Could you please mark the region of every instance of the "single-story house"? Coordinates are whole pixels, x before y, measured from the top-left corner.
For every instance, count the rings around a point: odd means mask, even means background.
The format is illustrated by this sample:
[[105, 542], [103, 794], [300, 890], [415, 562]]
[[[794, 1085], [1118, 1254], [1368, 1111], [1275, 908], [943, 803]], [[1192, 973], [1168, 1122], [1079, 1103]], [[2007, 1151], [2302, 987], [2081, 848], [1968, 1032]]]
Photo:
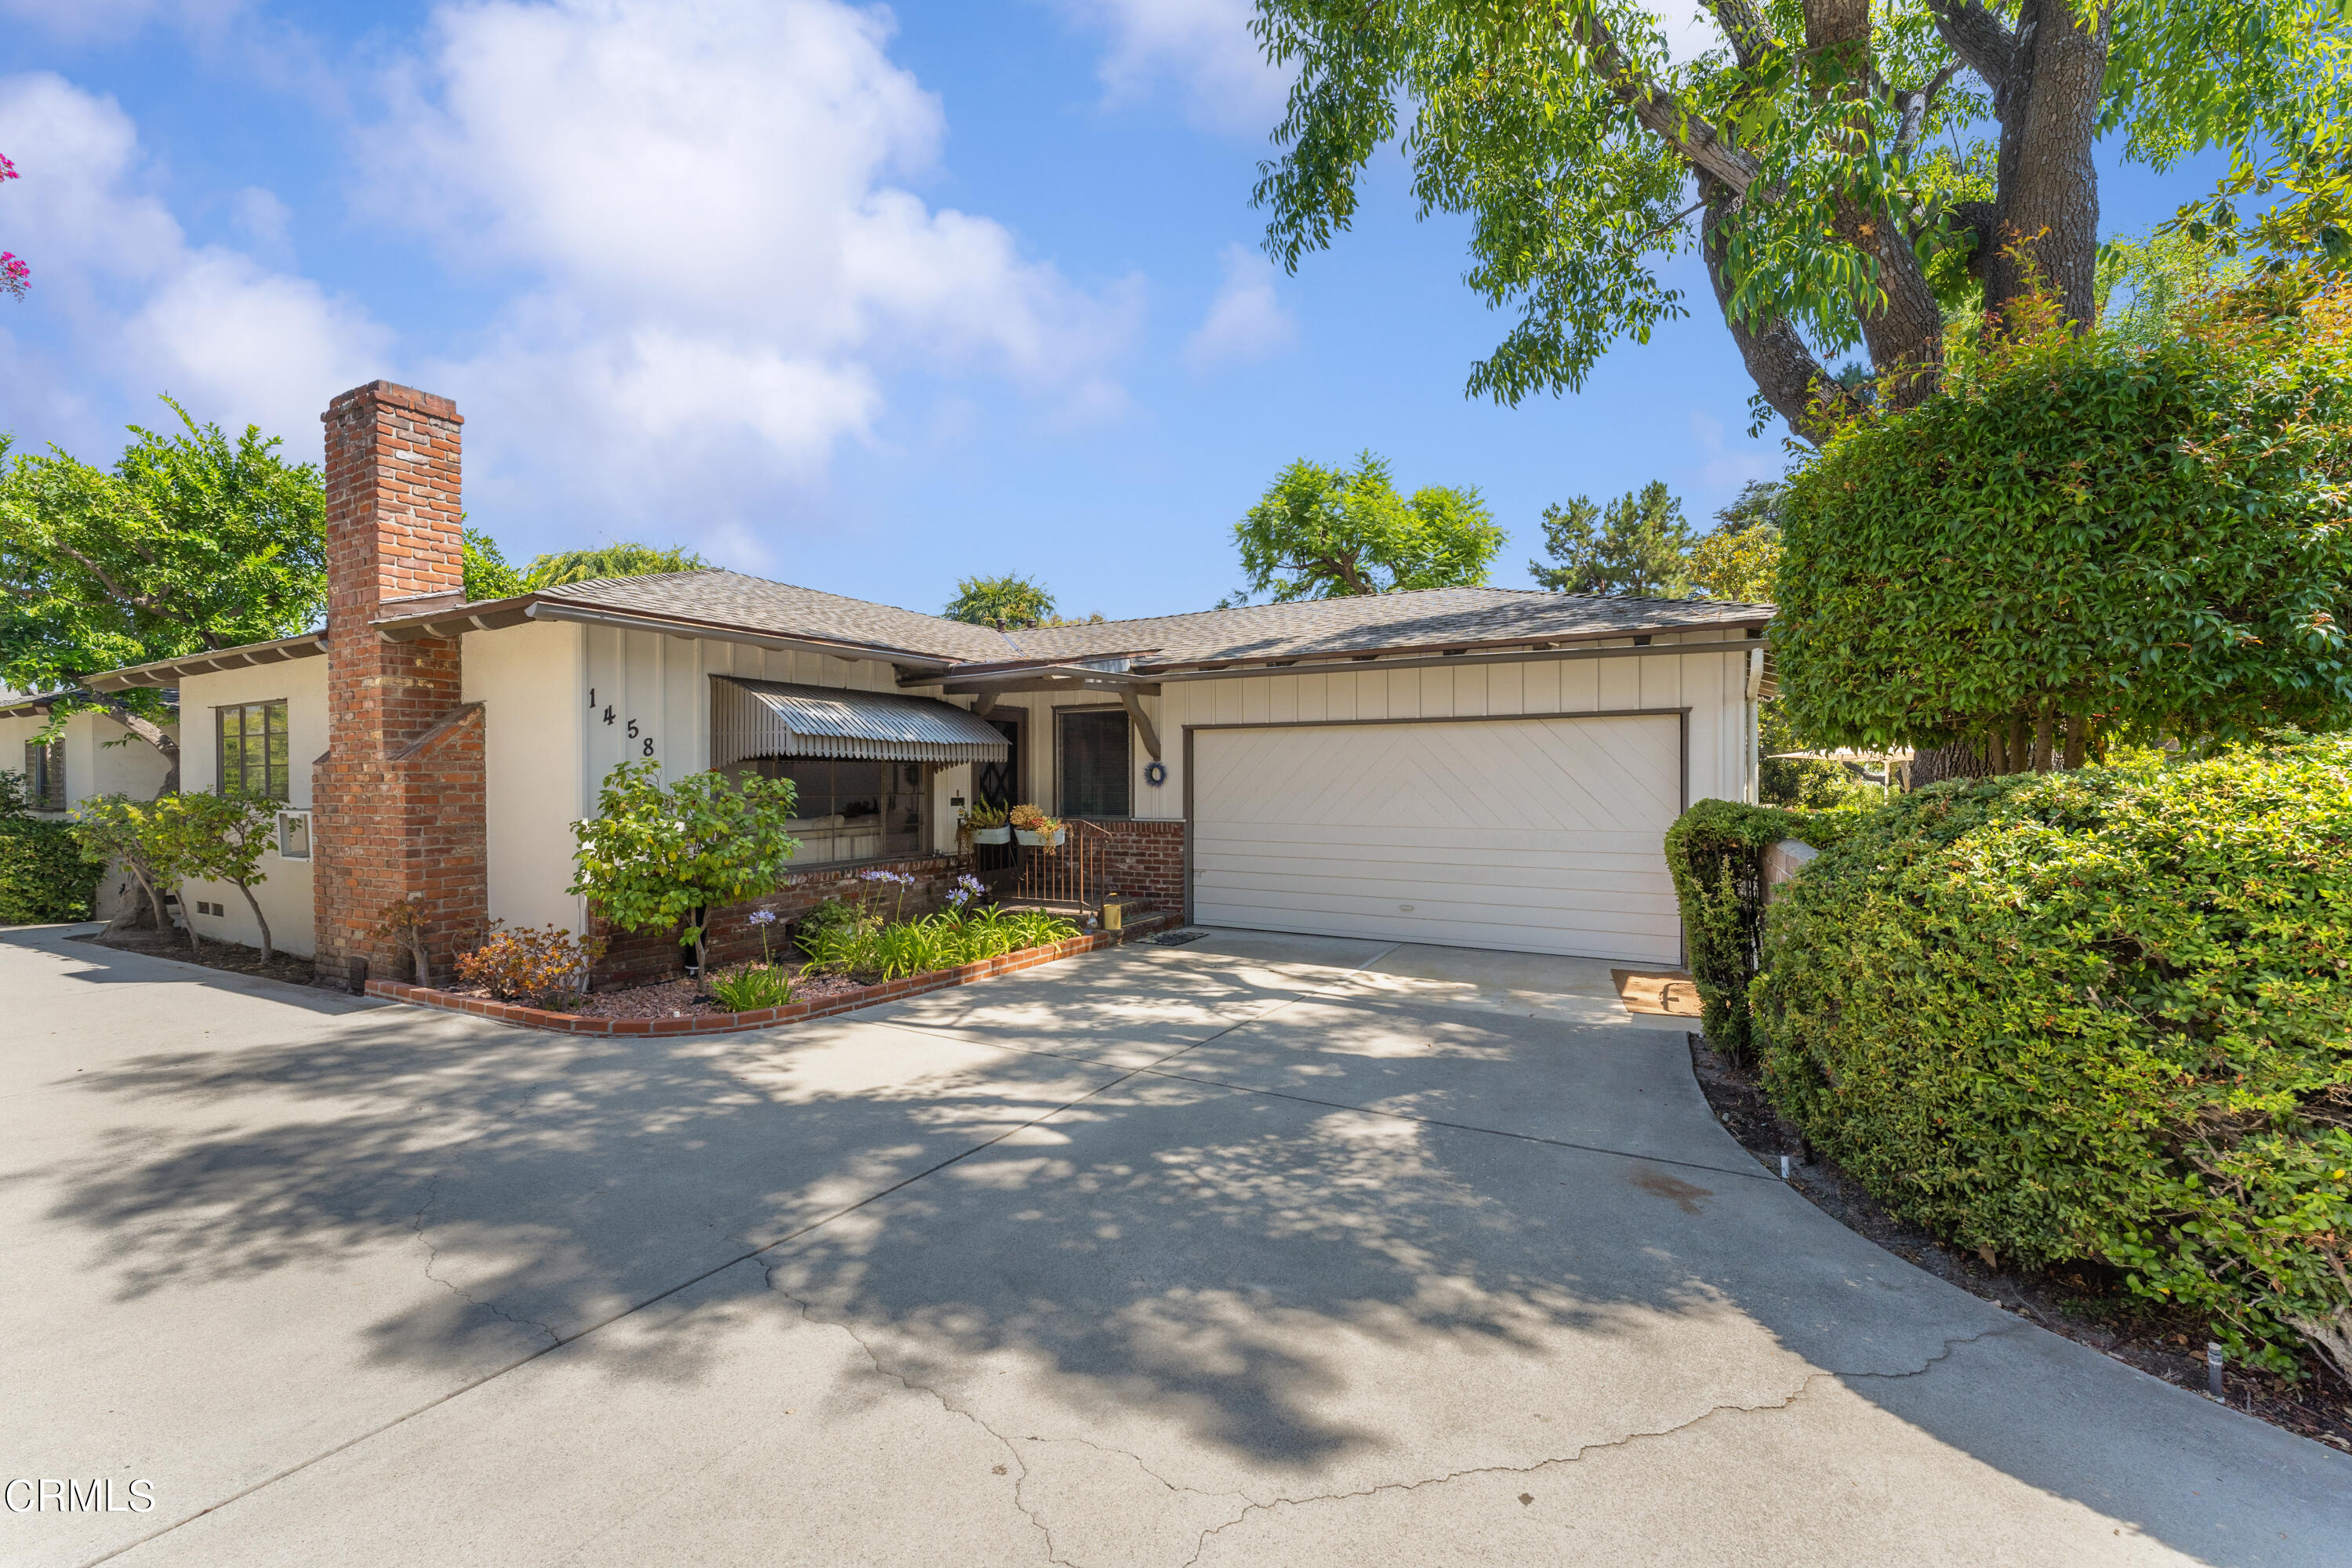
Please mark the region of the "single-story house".
[[[325, 415], [330, 609], [320, 634], [106, 673], [93, 686], [177, 688], [185, 787], [259, 790], [287, 803], [263, 897], [280, 945], [316, 956], [323, 981], [401, 973], [395, 944], [377, 930], [387, 907], [415, 895], [430, 912], [436, 963], [489, 921], [589, 931], [593, 913], [571, 893], [573, 821], [594, 813], [600, 780], [620, 761], [655, 759], [670, 777], [717, 768], [790, 779], [799, 787], [802, 874], [767, 907], [803, 908], [860, 868], [907, 868], [927, 901], [958, 871], [958, 810], [968, 801], [1031, 801], [1077, 824], [1103, 858], [1099, 887], [1165, 901], [1194, 922], [1674, 963], [1682, 937], [1660, 839], [1694, 798], [1754, 799], [1769, 606], [1464, 587], [1004, 632], [720, 570], [592, 582], [480, 603], [461, 591], [460, 416], [448, 400], [380, 381], [337, 396]], [[189, 889], [206, 933], [249, 942], [251, 919], [232, 889]], [[618, 942], [606, 980], [677, 964], [672, 936]], [[721, 957], [748, 934], [738, 910], [716, 918]]]
[[[119, 794], [143, 800], [153, 798], [163, 787], [171, 770], [163, 754], [108, 715], [86, 710], [71, 714], [54, 735], [49, 734], [55, 693], [38, 696], [0, 691], [0, 769], [22, 776], [28, 806], [35, 816], [62, 821], [76, 804], [89, 797]], [[96, 912], [108, 919], [119, 910], [131, 891], [129, 879], [118, 872], [99, 885]], [[176, 736], [176, 726], [161, 726], [167, 736]]]

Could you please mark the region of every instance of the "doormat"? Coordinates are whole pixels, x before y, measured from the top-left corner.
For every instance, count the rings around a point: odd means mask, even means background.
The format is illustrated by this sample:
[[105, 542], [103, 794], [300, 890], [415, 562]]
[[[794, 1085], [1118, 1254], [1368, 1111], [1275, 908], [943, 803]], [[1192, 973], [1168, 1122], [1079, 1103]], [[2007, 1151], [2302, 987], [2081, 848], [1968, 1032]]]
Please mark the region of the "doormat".
[[1204, 930], [1180, 930], [1147, 939], [1153, 944], [1166, 946], [1180, 946], [1203, 939], [1210, 933]]
[[1635, 971], [1612, 968], [1612, 976], [1623, 1005], [1633, 1013], [1696, 1018], [1702, 1016], [1701, 1001], [1690, 976], [1683, 971]]

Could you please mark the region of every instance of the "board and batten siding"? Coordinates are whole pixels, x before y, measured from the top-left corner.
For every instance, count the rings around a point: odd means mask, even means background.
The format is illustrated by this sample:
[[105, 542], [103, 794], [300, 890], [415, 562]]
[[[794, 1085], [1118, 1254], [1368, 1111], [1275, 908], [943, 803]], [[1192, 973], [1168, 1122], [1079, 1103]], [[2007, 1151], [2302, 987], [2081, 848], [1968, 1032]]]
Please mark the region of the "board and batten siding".
[[[573, 880], [572, 823], [594, 813], [600, 782], [623, 760], [656, 761], [668, 784], [709, 767], [712, 678], [726, 675], [852, 690], [899, 692], [890, 663], [571, 622], [545, 621], [465, 636], [465, 695], [484, 703], [490, 913], [511, 922], [584, 930], [584, 901], [563, 891]], [[948, 800], [969, 790], [969, 767], [939, 768], [929, 805], [933, 846], [952, 847], [955, 829]]]
[[[1141, 699], [1160, 731], [1170, 778], [1156, 791], [1144, 784], [1140, 770], [1148, 759], [1139, 741], [1135, 747], [1135, 816], [1171, 819], [1184, 816], [1183, 732], [1188, 727], [1670, 710], [1689, 710], [1689, 798], [1753, 799], [1757, 779], [1754, 703], [1748, 698], [1749, 650], [1679, 655], [1663, 636], [1656, 654], [1624, 658], [1544, 660], [1390, 670], [1370, 668], [1167, 682], [1158, 696]], [[1688, 640], [1720, 641], [1718, 633], [1693, 633]]]

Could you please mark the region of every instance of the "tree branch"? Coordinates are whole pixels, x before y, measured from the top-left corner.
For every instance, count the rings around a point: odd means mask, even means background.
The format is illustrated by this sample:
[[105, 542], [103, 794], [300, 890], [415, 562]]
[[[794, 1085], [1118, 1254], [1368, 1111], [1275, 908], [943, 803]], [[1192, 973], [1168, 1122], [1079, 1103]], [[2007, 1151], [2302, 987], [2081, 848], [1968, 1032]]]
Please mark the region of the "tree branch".
[[1707, 213], [1701, 230], [1701, 250], [1709, 280], [1748, 374], [1768, 404], [1785, 419], [1796, 436], [1817, 444], [1828, 431], [1827, 415], [1844, 395], [1822, 369], [1791, 323], [1783, 318], [1763, 322], [1745, 321], [1732, 310], [1733, 287], [1724, 267], [1725, 231], [1735, 217], [1738, 197], [1721, 184], [1701, 180]]
[[1751, 68], [1767, 53], [1779, 46], [1779, 40], [1754, 0], [1709, 0], [1709, 7], [1733, 49], [1736, 60], [1743, 68]]
[[1924, 129], [1925, 121], [1936, 100], [1961, 67], [1961, 62], [1956, 59], [1937, 71], [1924, 87], [1900, 96], [1901, 118], [1895, 142], [1896, 152], [1906, 158], [1916, 147]]
[[1714, 126], [1681, 107], [1674, 96], [1648, 79], [1622, 52], [1610, 28], [1588, 5], [1572, 12], [1566, 22], [1571, 37], [1585, 55], [1588, 69], [1630, 110], [1637, 121], [1666, 142], [1701, 174], [1731, 187], [1735, 194], [1745, 194], [1760, 170], [1757, 160], [1743, 150], [1720, 139]]
[[1927, 0], [1927, 7], [1941, 38], [1965, 66], [1981, 79], [1996, 96], [2007, 89], [2013, 72], [2018, 43], [2017, 36], [1982, 4], [1982, 0], [1968, 0], [1964, 6], [1954, 0]]
[[115, 597], [133, 606], [169, 618], [176, 618], [150, 595], [133, 593], [120, 584], [97, 563], [69, 545], [58, 541], [54, 547], [73, 560], [100, 582]]

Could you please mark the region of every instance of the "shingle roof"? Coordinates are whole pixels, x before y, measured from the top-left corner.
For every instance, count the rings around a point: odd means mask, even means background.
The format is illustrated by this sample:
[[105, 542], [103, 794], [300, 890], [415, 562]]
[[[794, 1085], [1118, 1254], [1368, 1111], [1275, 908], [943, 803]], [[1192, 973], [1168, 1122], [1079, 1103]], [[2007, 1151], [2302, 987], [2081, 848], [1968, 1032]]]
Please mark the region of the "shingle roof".
[[1442, 589], [1307, 601], [1020, 631], [1007, 636], [1024, 656], [1066, 658], [1151, 649], [1147, 664], [1207, 662], [1452, 644], [1586, 638], [1685, 628], [1759, 625], [1770, 618], [1772, 606], [1723, 601], [1643, 599], [1481, 587]]
[[785, 636], [848, 642], [956, 660], [980, 662], [1021, 657], [1001, 632], [941, 617], [783, 584], [729, 571], [716, 570], [591, 581], [544, 590], [540, 598], [652, 616], [669, 616]]

